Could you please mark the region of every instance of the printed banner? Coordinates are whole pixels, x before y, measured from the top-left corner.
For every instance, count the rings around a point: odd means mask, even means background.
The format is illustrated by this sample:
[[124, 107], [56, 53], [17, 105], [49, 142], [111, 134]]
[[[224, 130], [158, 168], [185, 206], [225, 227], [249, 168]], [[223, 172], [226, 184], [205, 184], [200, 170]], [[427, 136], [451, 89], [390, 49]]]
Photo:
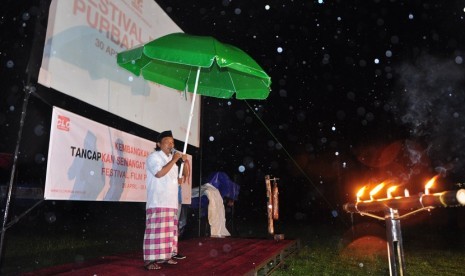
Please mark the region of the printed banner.
[[[146, 157], [156, 148], [156, 143], [104, 125], [54, 106], [53, 110], [44, 198], [48, 200], [76, 200], [99, 201], [119, 201], [146, 202]], [[192, 180], [191, 174], [188, 181], [182, 185], [183, 204], [190, 204]], [[190, 162], [187, 163], [192, 165], [192, 157], [188, 155]]]
[[[143, 77], [138, 77], [117, 65], [116, 54], [170, 33], [183, 32], [153, 0], [71, 0], [63, 1], [53, 0], [50, 7], [45, 46], [39, 76], [39, 83], [131, 121], [135, 123], [159, 132], [170, 129], [178, 140], [185, 141], [193, 94], [179, 91], [144, 80]], [[201, 101], [197, 98], [191, 127], [188, 140], [191, 145], [198, 147], [200, 134], [200, 109]], [[167, 117], [171, 120], [162, 119]]]

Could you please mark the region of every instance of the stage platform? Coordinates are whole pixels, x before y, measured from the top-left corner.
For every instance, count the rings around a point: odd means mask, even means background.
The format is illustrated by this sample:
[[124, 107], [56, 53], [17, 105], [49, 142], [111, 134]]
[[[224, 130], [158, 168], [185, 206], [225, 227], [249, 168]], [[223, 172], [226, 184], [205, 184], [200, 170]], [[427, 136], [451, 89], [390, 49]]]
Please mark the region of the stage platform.
[[183, 260], [179, 260], [177, 265], [162, 265], [162, 269], [148, 272], [143, 266], [142, 250], [136, 253], [107, 256], [77, 264], [69, 264], [43, 269], [22, 275], [93, 275], [97, 276], [108, 275], [148, 275], [174, 275], [178, 276], [187, 275], [191, 276], [196, 275], [269, 275], [273, 270], [282, 265], [287, 257], [299, 249], [299, 240], [283, 240], [277, 241], [269, 239], [212, 238], [205, 237], [180, 241], [180, 252], [188, 257]]

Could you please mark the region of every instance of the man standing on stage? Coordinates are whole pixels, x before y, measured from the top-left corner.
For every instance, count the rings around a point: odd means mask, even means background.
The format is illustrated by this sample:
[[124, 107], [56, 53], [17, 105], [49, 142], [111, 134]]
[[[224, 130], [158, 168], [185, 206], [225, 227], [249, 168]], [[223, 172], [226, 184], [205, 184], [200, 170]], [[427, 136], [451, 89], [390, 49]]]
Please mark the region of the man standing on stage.
[[[148, 156], [146, 163], [147, 176], [146, 183], [147, 194], [146, 213], [146, 226], [143, 246], [145, 266], [147, 270], [161, 269], [159, 264], [163, 263], [173, 265], [178, 263], [172, 258], [178, 254], [178, 220], [177, 216], [178, 208], [178, 167], [175, 163], [182, 158], [183, 162], [188, 157], [180, 152], [174, 150], [174, 140], [171, 131], [163, 131], [157, 138], [157, 149]], [[184, 166], [183, 175], [188, 172], [186, 166]]]

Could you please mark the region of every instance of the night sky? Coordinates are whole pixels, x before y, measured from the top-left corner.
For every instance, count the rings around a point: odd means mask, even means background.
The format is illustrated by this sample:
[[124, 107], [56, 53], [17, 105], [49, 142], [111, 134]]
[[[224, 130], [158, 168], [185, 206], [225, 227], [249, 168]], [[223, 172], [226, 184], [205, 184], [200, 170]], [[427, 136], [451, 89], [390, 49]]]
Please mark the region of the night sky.
[[[335, 218], [342, 214], [341, 205], [354, 199], [356, 190], [366, 184], [375, 184], [387, 180], [403, 185], [414, 193], [420, 192], [425, 179], [441, 173], [440, 189], [451, 189], [464, 179], [465, 141], [464, 85], [465, 5], [462, 1], [397, 1], [393, 0], [351, 1], [229, 1], [160, 1], [156, 1], [183, 31], [190, 34], [212, 36], [223, 42], [237, 46], [254, 58], [271, 77], [273, 89], [266, 101], [248, 101], [202, 98], [201, 149], [188, 148], [196, 160], [199, 179], [214, 171], [223, 170], [241, 185], [241, 207], [263, 214], [265, 207], [264, 175], [279, 177], [284, 212], [288, 218], [316, 215]], [[0, 13], [1, 42], [0, 153], [13, 153], [18, 135], [25, 87], [33, 87], [39, 96], [31, 95], [25, 122], [24, 139], [20, 147], [18, 181], [44, 185], [51, 110], [52, 103], [110, 126], [153, 140], [155, 133], [36, 84], [46, 29], [49, 1], [8, 1]], [[10, 171], [5, 165], [1, 169], [2, 185], [10, 180]]]
[[[221, 41], [238, 46], [256, 59], [273, 79], [272, 92], [266, 101], [248, 102], [252, 110], [243, 102], [204, 99], [205, 111], [217, 116], [206, 116], [202, 129], [204, 137], [204, 159], [208, 160], [206, 166], [216, 163], [227, 171], [237, 174], [240, 164], [247, 169], [240, 177], [254, 175], [259, 186], [262, 174], [271, 174], [281, 178], [284, 197], [298, 210], [306, 212], [319, 207], [338, 210], [340, 204], [354, 199], [356, 189], [367, 183], [374, 184], [387, 180], [402, 184], [415, 193], [420, 191], [426, 179], [439, 173], [443, 176], [441, 189], [450, 188], [463, 179], [463, 137], [464, 115], [460, 107], [464, 101], [463, 54], [461, 46], [463, 42], [464, 6], [456, 1], [441, 3], [433, 1], [217, 1], [213, 7], [210, 1], [196, 1], [191, 4], [184, 1], [158, 1], [160, 5], [186, 33], [214, 36]], [[218, 153], [229, 158], [217, 158]]]

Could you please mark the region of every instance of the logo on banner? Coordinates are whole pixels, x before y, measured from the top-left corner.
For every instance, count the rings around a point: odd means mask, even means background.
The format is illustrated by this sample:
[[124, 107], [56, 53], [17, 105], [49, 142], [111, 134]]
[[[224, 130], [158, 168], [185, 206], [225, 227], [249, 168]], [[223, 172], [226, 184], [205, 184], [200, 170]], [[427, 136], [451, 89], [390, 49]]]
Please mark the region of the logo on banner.
[[57, 128], [61, 130], [68, 131], [69, 131], [70, 119], [67, 117], [62, 115], [58, 115], [58, 117]]

